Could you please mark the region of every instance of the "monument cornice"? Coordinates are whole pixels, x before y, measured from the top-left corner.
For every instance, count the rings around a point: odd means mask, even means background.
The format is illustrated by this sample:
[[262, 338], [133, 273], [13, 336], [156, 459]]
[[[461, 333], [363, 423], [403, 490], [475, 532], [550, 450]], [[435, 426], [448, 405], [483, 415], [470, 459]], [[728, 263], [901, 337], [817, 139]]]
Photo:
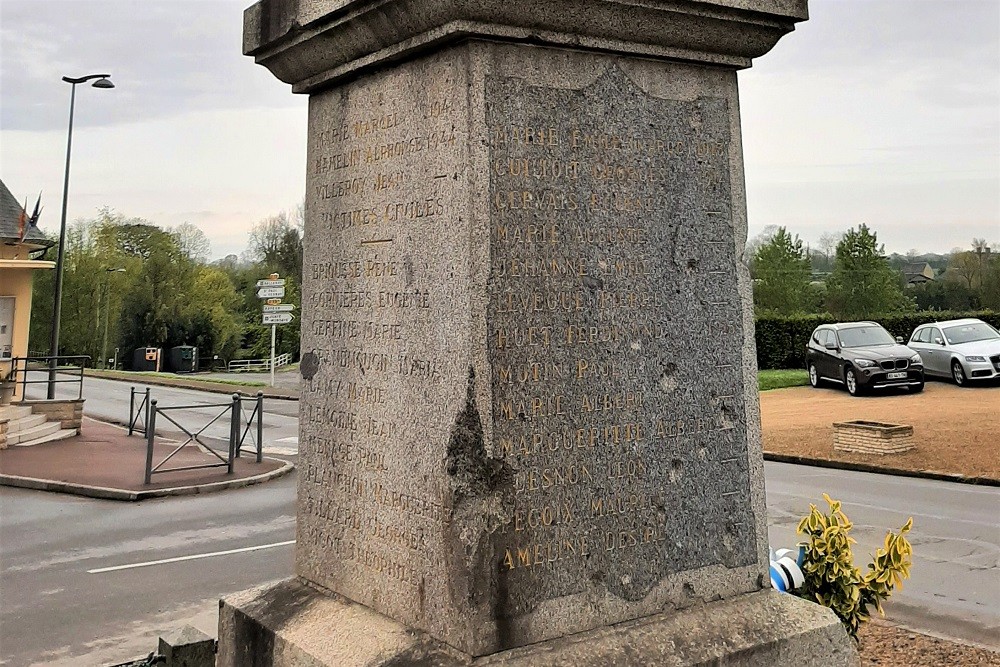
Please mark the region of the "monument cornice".
[[260, 0], [245, 11], [243, 51], [299, 93], [311, 93], [369, 70], [456, 42], [477, 38], [701, 63], [737, 69], [751, 66], [752, 59], [767, 53], [781, 37], [794, 29], [794, 23], [808, 19], [807, 0], [429, 0]]

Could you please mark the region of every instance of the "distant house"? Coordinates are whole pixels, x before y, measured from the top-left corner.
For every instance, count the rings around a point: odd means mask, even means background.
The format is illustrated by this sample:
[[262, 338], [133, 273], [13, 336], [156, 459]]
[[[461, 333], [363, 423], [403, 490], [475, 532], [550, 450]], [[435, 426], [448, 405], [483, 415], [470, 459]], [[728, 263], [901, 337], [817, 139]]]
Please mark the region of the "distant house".
[[935, 280], [935, 274], [934, 270], [929, 263], [922, 262], [906, 264], [902, 268], [902, 272], [906, 281], [906, 286], [912, 286], [921, 284]]
[[35, 270], [54, 268], [55, 262], [36, 260], [37, 255], [54, 244], [36, 226], [31, 214], [20, 204], [4, 183], [0, 180], [0, 376], [6, 376], [12, 369], [11, 359], [27, 355], [32, 293], [32, 276]]

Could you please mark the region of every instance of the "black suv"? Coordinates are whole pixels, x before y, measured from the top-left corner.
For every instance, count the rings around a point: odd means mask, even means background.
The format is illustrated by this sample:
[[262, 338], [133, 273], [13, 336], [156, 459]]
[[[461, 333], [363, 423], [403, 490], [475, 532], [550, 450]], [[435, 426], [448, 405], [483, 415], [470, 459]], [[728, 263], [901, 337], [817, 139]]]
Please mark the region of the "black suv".
[[823, 325], [816, 328], [810, 338], [806, 352], [810, 384], [816, 388], [824, 379], [844, 385], [853, 397], [872, 389], [905, 387], [914, 392], [920, 392], [924, 387], [924, 368], [918, 353], [902, 344], [902, 338], [894, 339], [883, 327], [874, 322], [853, 322]]

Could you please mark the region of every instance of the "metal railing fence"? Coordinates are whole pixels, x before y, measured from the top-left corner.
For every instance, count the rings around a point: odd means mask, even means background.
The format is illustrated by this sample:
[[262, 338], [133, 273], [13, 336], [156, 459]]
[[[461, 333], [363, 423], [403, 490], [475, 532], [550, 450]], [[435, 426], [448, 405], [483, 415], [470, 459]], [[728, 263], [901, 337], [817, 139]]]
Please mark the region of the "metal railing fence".
[[[133, 385], [130, 389], [130, 400], [128, 430], [128, 435], [131, 436], [135, 432], [146, 433], [149, 420], [150, 410], [150, 387], [145, 388], [144, 392], [139, 392], [143, 397], [136, 409], [135, 401], [137, 392]], [[138, 426], [140, 418], [142, 418], [141, 426]]]
[[[70, 355], [66, 356], [38, 356], [16, 357], [3, 361], [11, 363], [11, 377], [15, 385], [21, 385], [19, 395], [23, 401], [26, 397], [26, 390], [28, 385], [42, 384], [47, 386], [51, 383], [58, 384], [72, 383], [77, 385], [77, 400], [82, 399], [83, 375], [84, 368], [89, 365], [91, 357], [87, 355]], [[43, 379], [28, 379], [30, 371], [47, 372]], [[72, 377], [64, 377], [60, 380], [59, 375]]]
[[[262, 438], [263, 424], [262, 420], [263, 412], [263, 393], [258, 391], [253, 409], [250, 415], [246, 420], [246, 425], [236, 444], [236, 455], [237, 459], [241, 455], [244, 442], [252, 426], [256, 424], [255, 435], [253, 441], [255, 445], [254, 450], [257, 464], [262, 462]], [[242, 401], [240, 401], [241, 411], [241, 416], [245, 417], [245, 413], [242, 413]]]
[[[150, 484], [154, 474], [200, 469], [227, 467], [227, 475], [234, 472], [235, 461], [241, 454], [244, 442], [252, 426], [257, 426], [254, 451], [257, 463], [262, 462], [262, 440], [263, 392], [258, 392], [253, 409], [244, 429], [243, 399], [239, 394], [233, 393], [230, 403], [171, 406], [167, 407], [159, 406], [156, 398], [149, 398], [149, 389], [144, 400], [149, 402], [146, 414], [145, 432], [147, 444], [144, 484]], [[182, 431], [188, 438], [154, 465], [154, 451], [156, 424], [158, 414]], [[230, 423], [226, 455], [221, 454], [201, 439], [202, 434], [213, 424], [228, 414]], [[167, 463], [185, 447], [195, 444], [217, 458], [214, 462], [163, 468]], [[206, 408], [222, 410], [197, 430], [190, 429], [171, 416], [171, 412]], [[141, 414], [141, 407], [137, 414]]]

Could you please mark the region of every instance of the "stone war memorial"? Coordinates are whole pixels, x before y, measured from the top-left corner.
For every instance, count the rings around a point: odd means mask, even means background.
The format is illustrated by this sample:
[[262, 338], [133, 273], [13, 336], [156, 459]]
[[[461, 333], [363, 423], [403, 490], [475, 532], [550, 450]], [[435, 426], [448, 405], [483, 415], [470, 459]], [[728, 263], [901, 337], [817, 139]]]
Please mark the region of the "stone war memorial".
[[805, 0], [261, 0], [244, 12], [244, 52], [309, 99], [296, 562], [295, 578], [230, 597], [221, 603], [219, 665], [453, 666], [462, 665], [856, 665], [856, 650], [832, 611], [770, 589], [750, 279], [743, 258], [747, 220], [736, 74], [808, 16]]

